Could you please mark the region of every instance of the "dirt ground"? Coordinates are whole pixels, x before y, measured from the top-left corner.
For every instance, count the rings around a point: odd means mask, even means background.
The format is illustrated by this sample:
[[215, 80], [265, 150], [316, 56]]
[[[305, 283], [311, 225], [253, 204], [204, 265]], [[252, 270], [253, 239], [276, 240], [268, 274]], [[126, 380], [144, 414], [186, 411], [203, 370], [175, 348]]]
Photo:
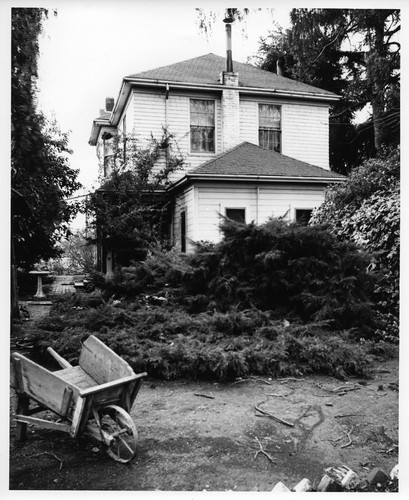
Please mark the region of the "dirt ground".
[[[344, 382], [333, 378], [316, 376], [299, 379], [272, 380], [253, 378], [230, 384], [223, 384], [144, 381], [131, 414], [139, 433], [138, 454], [130, 464], [120, 464], [111, 459], [100, 444], [84, 440], [73, 440], [69, 435], [36, 427], [29, 427], [27, 442], [15, 443], [15, 425], [11, 419], [10, 446], [10, 490], [81, 490], [242, 491], [270, 491], [279, 480], [291, 488], [304, 478], [309, 478], [316, 487], [326, 467], [347, 465], [365, 479], [373, 467], [378, 467], [388, 473], [398, 462], [398, 360], [376, 365], [368, 379], [350, 379]], [[254, 406], [269, 412], [292, 426], [262, 415]], [[12, 392], [12, 412], [16, 403]], [[262, 448], [269, 455], [257, 453]]]

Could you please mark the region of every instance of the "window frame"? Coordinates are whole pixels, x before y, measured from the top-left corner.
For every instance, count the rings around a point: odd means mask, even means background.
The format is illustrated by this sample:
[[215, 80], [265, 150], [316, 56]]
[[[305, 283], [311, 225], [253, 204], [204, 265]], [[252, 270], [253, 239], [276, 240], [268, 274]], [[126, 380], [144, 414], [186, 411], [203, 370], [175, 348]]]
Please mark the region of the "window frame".
[[[259, 100], [257, 108], [257, 119], [258, 145], [263, 148], [272, 151], [282, 153], [283, 147], [282, 135], [283, 123], [283, 108], [282, 104], [280, 104], [269, 102], [260, 102]], [[268, 106], [273, 107], [278, 109], [280, 118], [279, 128], [267, 127], [260, 127], [260, 117], [262, 116], [260, 112], [261, 106]], [[269, 148], [261, 144], [260, 137], [260, 131], [269, 131], [278, 133], [279, 144], [278, 149], [273, 148]]]
[[[314, 208], [308, 207], [296, 207], [298, 208], [294, 208], [294, 216], [293, 220], [298, 224], [303, 225], [308, 225], [309, 221], [311, 218]], [[309, 219], [306, 224], [301, 224], [303, 223], [298, 220], [297, 219], [297, 212], [304, 212], [308, 211], [310, 212], [310, 216]]]
[[[195, 97], [190, 97], [189, 100], [189, 153], [192, 155], [205, 155], [203, 156], [213, 155], [217, 153], [216, 135], [217, 135], [217, 112], [216, 99], [211, 98]], [[192, 101], [212, 102], [214, 111], [213, 116], [214, 125], [213, 126], [213, 151], [198, 151], [193, 149], [192, 146]]]
[[[224, 208], [225, 216], [226, 218], [235, 222], [240, 223], [246, 224], [246, 207], [233, 207], [229, 206]], [[238, 211], [241, 210], [244, 212], [244, 216], [243, 221], [238, 221], [229, 217], [227, 214], [228, 209], [229, 210], [234, 210]]]
[[179, 218], [180, 230], [180, 249], [181, 253], [186, 253], [187, 251], [187, 211], [186, 207], [180, 210]]

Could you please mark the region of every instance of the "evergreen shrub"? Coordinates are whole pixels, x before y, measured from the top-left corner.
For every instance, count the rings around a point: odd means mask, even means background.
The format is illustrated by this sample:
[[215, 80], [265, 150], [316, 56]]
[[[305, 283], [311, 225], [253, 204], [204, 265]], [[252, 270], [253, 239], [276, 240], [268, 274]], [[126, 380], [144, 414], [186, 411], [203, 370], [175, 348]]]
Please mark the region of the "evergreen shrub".
[[364, 376], [372, 359], [392, 356], [391, 348], [371, 342], [355, 342], [348, 332], [332, 332], [326, 322], [302, 323], [292, 323], [275, 319], [269, 312], [255, 309], [240, 311], [235, 308], [227, 312], [208, 311], [194, 316], [181, 309], [175, 309], [162, 306], [149, 306], [133, 308], [126, 301], [112, 300], [99, 305], [95, 302], [89, 302], [84, 295], [84, 306], [79, 306], [79, 297], [67, 299], [65, 308], [59, 306], [58, 312], [53, 310], [51, 316], [39, 322], [31, 334], [31, 339], [34, 343], [33, 356], [38, 362], [49, 363], [51, 359], [45, 349], [50, 346], [74, 364], [78, 361], [81, 344], [90, 334], [94, 334], [126, 360], [136, 372], [147, 371], [150, 377], [170, 380], [179, 378], [225, 382], [252, 375], [269, 376], [300, 376], [304, 374], [321, 373], [342, 378], [347, 375]]

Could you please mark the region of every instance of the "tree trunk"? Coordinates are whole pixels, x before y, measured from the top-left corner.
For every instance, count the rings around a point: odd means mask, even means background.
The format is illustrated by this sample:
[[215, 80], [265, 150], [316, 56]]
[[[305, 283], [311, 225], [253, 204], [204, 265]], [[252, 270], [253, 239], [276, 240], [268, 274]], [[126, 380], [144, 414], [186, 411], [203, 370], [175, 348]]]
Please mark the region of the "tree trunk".
[[11, 274], [10, 278], [11, 282], [11, 321], [20, 319], [20, 314], [18, 296], [17, 271], [17, 268], [15, 260], [14, 243], [14, 239], [12, 235], [11, 240]]

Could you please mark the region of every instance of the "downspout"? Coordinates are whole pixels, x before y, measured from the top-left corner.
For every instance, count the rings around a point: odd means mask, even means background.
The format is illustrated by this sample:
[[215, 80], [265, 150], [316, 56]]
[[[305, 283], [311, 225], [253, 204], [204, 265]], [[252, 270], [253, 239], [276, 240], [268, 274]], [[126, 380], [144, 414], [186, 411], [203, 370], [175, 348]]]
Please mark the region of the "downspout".
[[259, 185], [257, 185], [256, 190], [256, 223], [258, 226], [259, 222], [259, 194], [260, 190]]
[[169, 85], [167, 82], [165, 90], [165, 125], [166, 129], [168, 125], [168, 101], [170, 88], [169, 90]]

